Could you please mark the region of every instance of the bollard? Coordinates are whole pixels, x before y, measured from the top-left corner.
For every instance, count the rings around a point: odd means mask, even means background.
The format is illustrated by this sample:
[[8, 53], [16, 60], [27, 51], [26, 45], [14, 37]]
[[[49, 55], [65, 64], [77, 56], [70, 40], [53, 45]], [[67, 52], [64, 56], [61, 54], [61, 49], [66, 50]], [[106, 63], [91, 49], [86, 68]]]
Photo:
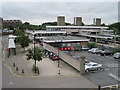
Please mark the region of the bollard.
[[98, 86], [98, 90], [101, 90], [101, 86], [99, 84]]
[[13, 63], [14, 68], [15, 67], [15, 63]]
[[60, 69], [58, 73], [60, 76]]
[[24, 69], [22, 69], [22, 75], [24, 73]]
[[18, 67], [16, 67], [16, 71], [18, 71]]
[[38, 74], [40, 74], [39, 71], [38, 69]]

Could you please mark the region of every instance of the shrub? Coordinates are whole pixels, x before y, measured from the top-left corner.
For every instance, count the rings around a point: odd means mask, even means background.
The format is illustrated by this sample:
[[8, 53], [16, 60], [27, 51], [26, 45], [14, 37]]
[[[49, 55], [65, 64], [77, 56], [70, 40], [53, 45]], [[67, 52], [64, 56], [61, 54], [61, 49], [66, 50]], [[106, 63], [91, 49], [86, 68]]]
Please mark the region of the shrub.
[[96, 48], [97, 47], [95, 43], [93, 42], [89, 42], [88, 44], [89, 48]]
[[120, 52], [120, 45], [119, 47], [115, 47], [112, 51], [114, 52], [112, 53]]

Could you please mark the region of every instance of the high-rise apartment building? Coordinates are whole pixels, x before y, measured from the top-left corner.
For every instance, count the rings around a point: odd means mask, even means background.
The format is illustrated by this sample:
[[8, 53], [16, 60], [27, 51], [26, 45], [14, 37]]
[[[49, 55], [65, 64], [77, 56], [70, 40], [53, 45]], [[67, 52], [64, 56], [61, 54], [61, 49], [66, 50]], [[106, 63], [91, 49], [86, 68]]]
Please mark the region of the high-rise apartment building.
[[58, 16], [57, 19], [57, 25], [60, 26], [64, 26], [65, 24], [65, 16]]
[[95, 26], [100, 26], [101, 24], [101, 18], [94, 18], [93, 23]]
[[77, 26], [81, 26], [82, 24], [82, 17], [74, 17], [74, 25]]

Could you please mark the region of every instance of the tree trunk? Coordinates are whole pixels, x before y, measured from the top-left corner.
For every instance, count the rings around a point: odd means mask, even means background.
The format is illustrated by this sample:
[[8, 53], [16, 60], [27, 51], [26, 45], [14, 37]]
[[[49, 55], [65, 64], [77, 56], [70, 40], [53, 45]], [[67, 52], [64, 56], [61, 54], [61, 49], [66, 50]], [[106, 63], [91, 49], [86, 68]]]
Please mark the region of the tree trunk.
[[35, 65], [35, 74], [36, 72], [36, 59], [34, 63]]

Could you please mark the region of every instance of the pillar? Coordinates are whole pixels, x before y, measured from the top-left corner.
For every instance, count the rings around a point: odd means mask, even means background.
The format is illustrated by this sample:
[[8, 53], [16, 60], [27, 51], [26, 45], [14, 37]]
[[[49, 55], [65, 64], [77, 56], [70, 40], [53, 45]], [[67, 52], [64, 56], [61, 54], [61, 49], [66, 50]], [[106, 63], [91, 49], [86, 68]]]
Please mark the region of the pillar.
[[80, 59], [80, 74], [83, 75], [85, 74], [85, 57], [82, 56]]

